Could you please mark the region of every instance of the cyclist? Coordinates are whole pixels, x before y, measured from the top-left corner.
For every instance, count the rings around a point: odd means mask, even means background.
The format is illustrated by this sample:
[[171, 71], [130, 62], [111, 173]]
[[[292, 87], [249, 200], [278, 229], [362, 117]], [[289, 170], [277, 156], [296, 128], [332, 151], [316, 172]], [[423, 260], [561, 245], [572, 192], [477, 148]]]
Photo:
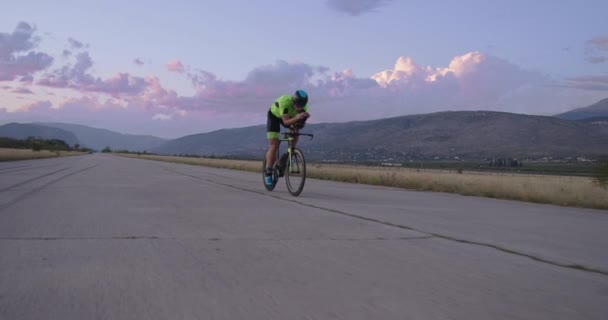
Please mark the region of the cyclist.
[[[280, 126], [289, 127], [294, 127], [296, 131], [304, 126], [306, 120], [310, 116], [308, 112], [308, 94], [303, 90], [298, 90], [292, 95], [283, 95], [277, 98], [268, 111], [267, 120], [267, 136], [269, 143], [269, 147], [266, 156], [265, 181], [266, 185], [272, 185], [273, 181], [272, 172], [276, 153], [279, 146], [279, 142]], [[297, 142], [297, 137], [296, 135], [294, 141], [294, 147]]]

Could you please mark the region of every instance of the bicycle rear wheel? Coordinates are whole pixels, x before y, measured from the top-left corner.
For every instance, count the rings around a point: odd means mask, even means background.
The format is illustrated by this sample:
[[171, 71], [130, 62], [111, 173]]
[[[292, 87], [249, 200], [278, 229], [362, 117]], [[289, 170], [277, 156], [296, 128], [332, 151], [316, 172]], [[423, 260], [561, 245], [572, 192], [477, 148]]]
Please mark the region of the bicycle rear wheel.
[[291, 155], [291, 159], [288, 159], [284, 174], [287, 186], [289, 193], [294, 196], [298, 196], [303, 190], [306, 177], [306, 165], [303, 153], [298, 149], [294, 149]]
[[273, 184], [271, 185], [266, 185], [265, 181], [266, 171], [266, 162], [267, 164], [266, 156], [264, 156], [262, 171], [262, 175], [264, 187], [269, 191], [273, 191], [273, 190], [276, 186], [278, 179], [278, 177], [277, 170], [273, 170]]

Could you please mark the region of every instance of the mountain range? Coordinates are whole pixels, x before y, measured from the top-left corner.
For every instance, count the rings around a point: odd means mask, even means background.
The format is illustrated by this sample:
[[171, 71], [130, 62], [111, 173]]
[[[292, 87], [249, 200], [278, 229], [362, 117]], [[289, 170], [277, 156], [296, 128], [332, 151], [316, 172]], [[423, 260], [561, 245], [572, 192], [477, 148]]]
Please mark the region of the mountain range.
[[31, 136], [40, 137], [47, 139], [58, 139], [63, 141], [72, 146], [80, 142], [74, 133], [60, 128], [52, 127], [36, 124], [30, 124], [10, 123], [0, 127], [0, 137], [7, 137], [22, 140], [26, 139]]
[[[584, 156], [595, 157], [608, 154], [608, 123], [565, 120], [553, 117], [524, 115], [500, 112], [478, 111], [459, 111], [405, 116], [376, 120], [339, 123], [309, 124], [301, 131], [315, 134], [314, 141], [308, 141], [303, 137], [299, 145], [312, 160], [356, 161], [389, 160], [464, 158], [469, 159], [500, 157], [529, 158], [553, 157], [560, 158]], [[221, 130], [209, 133], [188, 136], [169, 141], [151, 151], [163, 154], [188, 154], [260, 157], [266, 148], [265, 125], [243, 128]]]
[[101, 150], [107, 146], [114, 150], [145, 151], [160, 146], [168, 140], [166, 139], [148, 135], [140, 135], [124, 134], [104, 129], [94, 128], [82, 125], [62, 123], [34, 123], [28, 124], [10, 123], [0, 127], [0, 136], [18, 139], [24, 139], [30, 136], [34, 136], [49, 139], [60, 139], [72, 146], [77, 144], [81, 147], [85, 147], [97, 150]]
[[[596, 157], [608, 155], [608, 98], [593, 105], [553, 116], [539, 116], [487, 111], [461, 111], [402, 116], [384, 119], [338, 123], [308, 124], [302, 131], [315, 134], [314, 141], [308, 141], [303, 137], [299, 145], [310, 160], [361, 161], [404, 161], [410, 159], [474, 159], [500, 157], [529, 158], [552, 157], [556, 158], [577, 157]], [[22, 139], [32, 136], [61, 139], [72, 145], [76, 144], [98, 150], [108, 146], [113, 150], [147, 151], [152, 153], [167, 154], [260, 158], [267, 146], [265, 125], [231, 129], [225, 129], [168, 140], [152, 136], [124, 134], [75, 124], [53, 123], [18, 124], [12, 123], [0, 127], [0, 136]]]
[[608, 118], [608, 97], [592, 105], [586, 107], [580, 108], [575, 109], [567, 112], [555, 115], [557, 117], [561, 119], [574, 120], [581, 120], [593, 118]]

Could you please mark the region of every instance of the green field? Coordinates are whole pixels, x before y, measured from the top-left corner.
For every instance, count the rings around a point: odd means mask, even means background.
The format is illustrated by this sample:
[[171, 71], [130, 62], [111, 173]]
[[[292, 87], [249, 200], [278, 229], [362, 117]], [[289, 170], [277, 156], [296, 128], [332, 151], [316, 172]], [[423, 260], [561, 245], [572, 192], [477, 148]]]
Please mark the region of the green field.
[[535, 174], [563, 175], [574, 176], [592, 176], [596, 166], [596, 162], [545, 162], [537, 161], [523, 162], [523, 166], [513, 167], [490, 167], [487, 162], [457, 162], [429, 161], [427, 162], [405, 162], [401, 164], [405, 168], [423, 169], [448, 170], [480, 171], [485, 172]]

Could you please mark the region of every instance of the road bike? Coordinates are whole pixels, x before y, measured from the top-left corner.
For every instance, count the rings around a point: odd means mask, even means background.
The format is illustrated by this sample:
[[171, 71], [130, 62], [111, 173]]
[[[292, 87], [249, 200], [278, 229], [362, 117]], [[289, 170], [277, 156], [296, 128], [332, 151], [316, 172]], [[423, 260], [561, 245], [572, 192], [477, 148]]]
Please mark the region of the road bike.
[[[290, 194], [294, 196], [299, 196], [303, 189], [306, 177], [306, 164], [303, 152], [299, 149], [294, 147], [294, 141], [296, 136], [309, 136], [311, 141], [314, 136], [311, 134], [296, 132], [295, 128], [290, 128], [288, 132], [283, 132], [283, 137], [279, 138], [280, 142], [287, 141], [287, 151], [282, 154], [279, 159], [280, 149], [280, 144], [277, 151], [272, 172], [273, 179], [273, 183], [270, 185], [263, 184], [268, 191], [273, 191], [278, 182], [280, 177], [285, 177], [286, 185]], [[262, 176], [265, 180], [265, 170], [267, 161], [265, 153], [262, 168]]]

